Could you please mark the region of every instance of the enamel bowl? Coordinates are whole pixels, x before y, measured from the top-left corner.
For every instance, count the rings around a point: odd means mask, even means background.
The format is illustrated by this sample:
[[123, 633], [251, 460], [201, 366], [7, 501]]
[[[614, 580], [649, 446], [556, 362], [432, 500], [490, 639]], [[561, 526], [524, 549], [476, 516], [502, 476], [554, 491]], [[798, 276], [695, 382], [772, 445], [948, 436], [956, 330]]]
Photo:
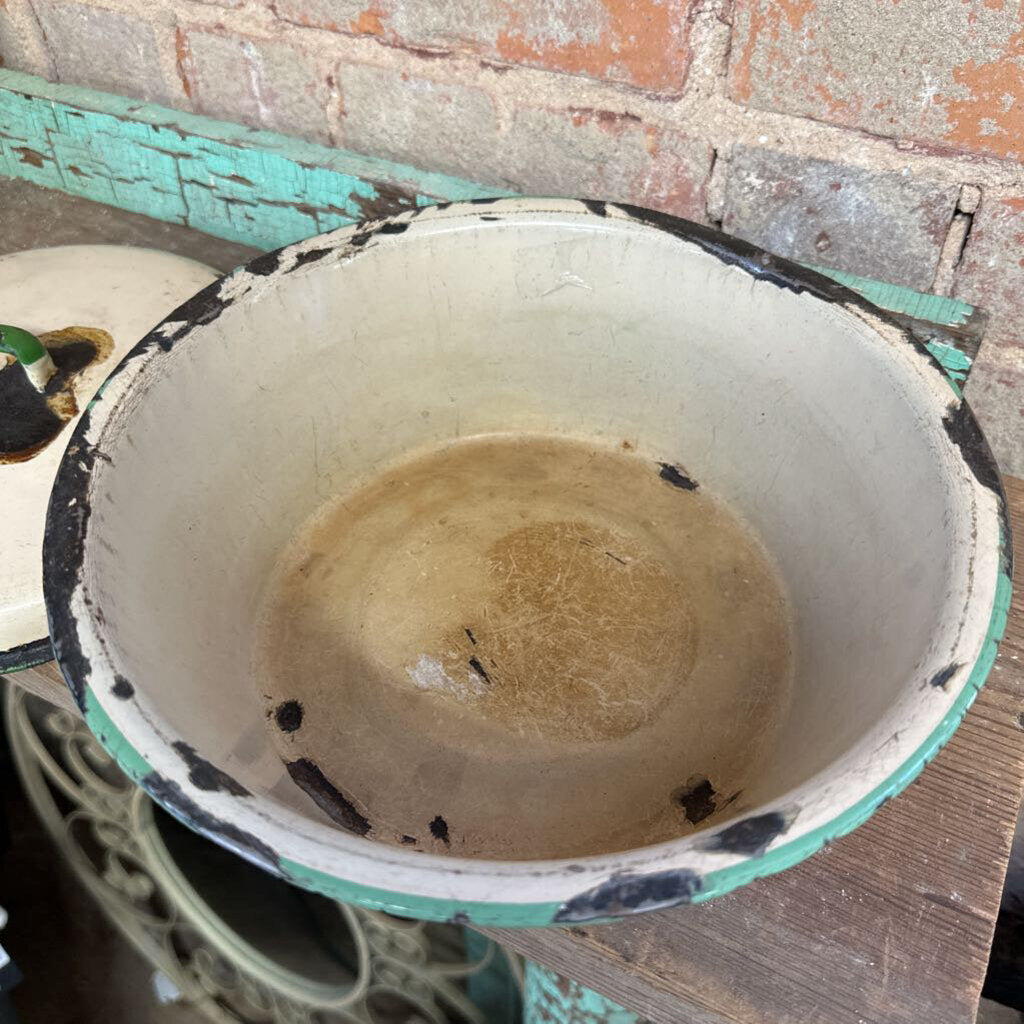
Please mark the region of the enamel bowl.
[[[45, 529], [44, 586], [55, 656], [91, 727], [126, 772], [181, 821], [298, 885], [351, 902], [430, 919], [540, 926], [597, 920], [707, 899], [796, 863], [862, 822], [888, 797], [903, 789], [952, 734], [991, 667], [1009, 603], [1009, 534], [996, 466], [971, 412], [936, 360], [889, 316], [814, 273], [718, 233], [633, 207], [565, 200], [498, 200], [427, 208], [337, 231], [267, 254], [196, 294], [122, 361], [82, 419], [60, 467]], [[415, 658], [390, 665], [379, 637], [345, 640], [346, 675], [326, 660], [322, 671], [254, 682], [253, 651], [260, 646], [265, 594], [277, 562], [297, 532], [328, 499], [402, 466], [402, 459], [474, 437], [573, 439], [630, 462], [604, 496], [588, 483], [579, 516], [612, 504], [619, 521], [632, 512], [646, 529], [658, 501], [719, 501], [778, 571], [790, 634], [767, 637], [792, 654], [784, 695], [770, 708], [716, 691], [712, 659], [742, 655], [755, 664], [764, 643], [731, 628], [731, 599], [686, 632], [686, 667], [657, 682], [657, 708], [676, 707], [681, 728], [666, 738], [664, 712], [585, 698], [527, 663], [518, 677], [536, 715], [532, 732], [516, 720], [513, 698], [488, 718], [493, 695], [505, 684], [501, 658], [464, 648], [479, 678]], [[597, 651], [624, 679], [648, 653], [643, 631], [690, 600], [672, 581], [629, 576], [640, 557], [578, 536], [595, 574], [581, 600], [629, 578], [620, 629], [585, 613], [574, 619], [572, 650]], [[416, 607], [412, 586], [394, 588], [378, 623], [397, 642], [430, 625], [443, 600]], [[467, 491], [452, 514], [465, 515], [467, 536], [500, 533], [501, 510], [483, 515], [500, 486]], [[569, 641], [557, 615], [526, 623], [522, 643]], [[677, 808], [673, 833], [623, 826], [648, 808]], [[301, 745], [317, 734], [325, 755], [350, 758], [343, 776]], [[646, 579], [681, 597], [634, 603]], [[482, 644], [486, 626], [459, 620], [459, 643]], [[466, 553], [444, 556], [426, 568], [441, 575]], [[740, 771], [735, 736], [754, 736]], [[420, 491], [395, 484], [396, 508]], [[551, 770], [536, 782], [542, 743]], [[287, 686], [304, 686], [302, 701], [287, 702]], [[329, 623], [340, 637], [353, 627], [348, 618]]]

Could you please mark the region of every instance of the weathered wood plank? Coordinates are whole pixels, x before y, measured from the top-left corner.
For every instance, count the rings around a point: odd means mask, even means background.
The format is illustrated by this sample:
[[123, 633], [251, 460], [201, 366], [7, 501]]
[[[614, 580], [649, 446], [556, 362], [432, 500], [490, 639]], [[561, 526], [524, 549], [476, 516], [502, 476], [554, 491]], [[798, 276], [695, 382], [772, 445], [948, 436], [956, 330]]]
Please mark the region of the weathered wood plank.
[[0, 68], [0, 176], [15, 177], [264, 249], [274, 248], [345, 224], [443, 200], [467, 199], [509, 193], [465, 180], [272, 133], [263, 132], [83, 88], [54, 84], [33, 76]]
[[894, 799], [861, 828], [792, 869], [705, 904], [680, 908], [613, 925], [565, 930], [484, 930], [510, 947], [593, 988], [656, 1022], [668, 1024], [816, 1024], [974, 1021], [1024, 780], [1024, 605], [1024, 559], [1019, 550], [1024, 533], [1024, 481], [1006, 481], [1018, 547], [1015, 599], [995, 669], [954, 738], [904, 794]]
[[81, 713], [76, 704], [55, 662], [51, 661], [35, 667], [22, 670], [5, 676], [9, 684], [17, 685], [61, 708], [81, 717]]

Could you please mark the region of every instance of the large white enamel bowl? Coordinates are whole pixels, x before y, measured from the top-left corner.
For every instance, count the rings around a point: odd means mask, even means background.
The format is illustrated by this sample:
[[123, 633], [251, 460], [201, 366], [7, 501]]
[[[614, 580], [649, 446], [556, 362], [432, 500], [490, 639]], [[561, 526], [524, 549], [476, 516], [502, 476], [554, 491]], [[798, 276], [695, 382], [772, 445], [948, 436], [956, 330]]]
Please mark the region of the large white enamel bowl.
[[[592, 202], [516, 199], [435, 207], [334, 232], [259, 258], [186, 302], [124, 360], [78, 427], [55, 482], [47, 524], [44, 582], [55, 655], [91, 726], [124, 769], [172, 812], [213, 839], [305, 887], [400, 914], [511, 926], [595, 920], [712, 897], [799, 861], [867, 818], [879, 803], [908, 784], [953, 732], [991, 666], [1009, 602], [1009, 540], [998, 473], [973, 416], [938, 364], [892, 319], [819, 276], [698, 226], [639, 210]], [[656, 845], [555, 860], [488, 860], [414, 850], [338, 828], [288, 776], [247, 672], [261, 590], [282, 547], [324, 497], [405, 453], [476, 433], [537, 431], [603, 440], [635, 439], [640, 452], [671, 453], [703, 487], [740, 511], [778, 565], [793, 606], [795, 660], [792, 700], [775, 742], [741, 800], [699, 830]]]

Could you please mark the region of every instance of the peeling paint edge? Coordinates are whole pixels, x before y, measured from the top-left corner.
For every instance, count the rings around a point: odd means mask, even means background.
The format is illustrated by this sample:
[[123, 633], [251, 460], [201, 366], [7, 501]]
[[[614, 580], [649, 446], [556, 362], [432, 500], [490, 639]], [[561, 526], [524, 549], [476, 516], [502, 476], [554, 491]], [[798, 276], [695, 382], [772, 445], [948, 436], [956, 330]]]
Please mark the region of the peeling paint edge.
[[894, 312], [931, 323], [961, 327], [968, 324], [975, 313], [975, 307], [959, 299], [921, 292], [902, 286], [879, 282], [870, 278], [816, 264], [808, 263], [807, 267], [860, 294], [873, 304]]

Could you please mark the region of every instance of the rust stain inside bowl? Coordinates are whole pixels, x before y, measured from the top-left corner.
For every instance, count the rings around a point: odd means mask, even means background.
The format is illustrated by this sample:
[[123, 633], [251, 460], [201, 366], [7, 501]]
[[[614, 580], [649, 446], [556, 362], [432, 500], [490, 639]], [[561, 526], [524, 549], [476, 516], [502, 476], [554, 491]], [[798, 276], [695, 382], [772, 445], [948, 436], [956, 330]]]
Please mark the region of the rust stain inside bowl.
[[[736, 798], [772, 742], [788, 701], [792, 670], [790, 613], [776, 570], [750, 528], [675, 464], [635, 453], [632, 443], [614, 448], [555, 438], [490, 436], [462, 441], [398, 464], [326, 504], [291, 541], [266, 589], [254, 677], [266, 704], [268, 726], [286, 763], [315, 766], [316, 802], [342, 825], [356, 808], [371, 839], [466, 856], [521, 858], [574, 856], [613, 851], [676, 837], [716, 820]], [[298, 785], [312, 773], [292, 771]]]

